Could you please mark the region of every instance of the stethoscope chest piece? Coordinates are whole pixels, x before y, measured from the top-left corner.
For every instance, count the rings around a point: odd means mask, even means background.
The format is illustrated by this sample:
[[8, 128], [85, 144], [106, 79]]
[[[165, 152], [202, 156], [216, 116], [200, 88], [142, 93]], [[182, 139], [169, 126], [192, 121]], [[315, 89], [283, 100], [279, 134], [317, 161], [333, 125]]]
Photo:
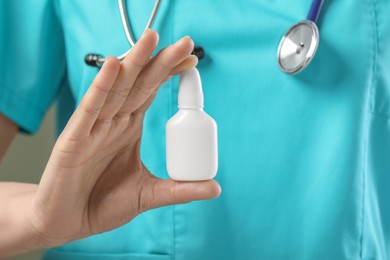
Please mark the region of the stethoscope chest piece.
[[296, 74], [300, 72], [306, 68], [309, 64], [313, 58], [317, 50], [319, 43], [319, 31], [317, 25], [312, 21], [308, 20], [304, 20], [292, 26], [283, 37], [279, 45], [277, 56], [278, 60], [278, 64], [281, 70], [289, 74]]

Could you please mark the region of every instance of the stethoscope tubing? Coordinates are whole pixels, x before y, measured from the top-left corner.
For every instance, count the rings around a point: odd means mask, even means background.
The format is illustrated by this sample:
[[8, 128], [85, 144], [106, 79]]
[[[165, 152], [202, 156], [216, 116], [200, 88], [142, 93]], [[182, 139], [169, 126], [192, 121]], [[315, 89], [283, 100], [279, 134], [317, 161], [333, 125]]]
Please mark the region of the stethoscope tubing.
[[[127, 56], [131, 49], [135, 45], [136, 41], [131, 28], [126, 10], [126, 0], [118, 0], [118, 6], [122, 23], [123, 28], [127, 39], [131, 47], [131, 48], [117, 57], [122, 63], [123, 59]], [[92, 53], [85, 56], [85, 62], [91, 66], [95, 66], [100, 67], [105, 61], [107, 57], [97, 54]], [[144, 30], [145, 31], [152, 26], [159, 8], [160, 2], [162, 0], [156, 0], [154, 5], [150, 16]]]
[[[125, 58], [130, 51], [133, 46], [135, 45], [136, 41], [131, 28], [126, 10], [126, 0], [117, 0], [122, 24], [127, 39], [131, 47], [131, 48], [124, 53], [117, 57], [121, 61]], [[316, 24], [320, 15], [321, 11], [323, 5], [325, 0], [312, 0], [311, 6], [306, 19], [308, 20], [306, 24], [312, 22], [309, 26], [313, 27], [313, 32], [317, 31], [318, 33], [318, 28]], [[97, 54], [92, 53], [85, 56], [85, 61], [88, 65], [100, 67], [104, 63], [106, 59], [104, 56]], [[151, 27], [156, 16], [161, 0], [156, 0], [152, 10], [151, 14], [145, 27], [144, 31]], [[195, 47], [194, 51], [200, 60], [204, 56], [203, 48], [199, 47], [197, 52]], [[284, 36], [278, 49], [278, 61], [280, 66], [280, 53], [281, 47], [285, 37]], [[304, 66], [297, 71], [303, 70], [309, 63], [305, 61]], [[318, 42], [319, 38], [314, 39], [318, 47]], [[292, 27], [293, 28], [301, 24], [297, 24]], [[286, 72], [289, 73], [287, 70], [281, 69]], [[292, 30], [289, 30], [288, 34]], [[314, 50], [313, 57], [315, 54]], [[311, 56], [310, 60], [313, 58]]]
[[[131, 47], [134, 47], [136, 41], [129, 23], [128, 16], [126, 10], [126, 0], [118, 0], [118, 5], [120, 13], [123, 28], [125, 32], [126, 36], [127, 39]], [[160, 4], [160, 0], [156, 0], [153, 7], [151, 14], [146, 25], [144, 29], [144, 32], [148, 29], [152, 27], [154, 21]]]
[[324, 1], [325, 0], [313, 0], [308, 14], [307, 16], [307, 20], [309, 20], [315, 23], [317, 23], [318, 19], [320, 15], [321, 11]]

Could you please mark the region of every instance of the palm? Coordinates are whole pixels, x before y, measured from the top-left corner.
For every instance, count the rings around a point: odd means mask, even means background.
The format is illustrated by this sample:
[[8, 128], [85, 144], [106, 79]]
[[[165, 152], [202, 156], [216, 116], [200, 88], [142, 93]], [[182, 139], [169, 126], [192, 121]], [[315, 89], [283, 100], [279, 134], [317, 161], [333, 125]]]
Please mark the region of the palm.
[[98, 157], [96, 161], [101, 174], [93, 186], [88, 203], [88, 225], [85, 225], [91, 233], [101, 232], [103, 230], [109, 230], [126, 223], [148, 207], [144, 203], [142, 189], [148, 183], [158, 181], [155, 177], [151, 175], [140, 159], [140, 149], [142, 125], [142, 116], [133, 117], [133, 122], [132, 127], [126, 127], [126, 131], [122, 133], [107, 133], [113, 138], [122, 144], [114, 145], [115, 141], [108, 143], [104, 150], [114, 152], [105, 156], [106, 160], [100, 161]]
[[215, 181], [178, 183], [171, 180], [161, 180], [153, 176], [142, 163], [140, 156], [140, 149], [144, 114], [153, 100], [159, 85], [171, 75], [195, 65], [194, 57], [189, 56], [193, 43], [186, 38], [181, 44], [171, 46], [163, 50], [154, 58], [148, 61], [157, 43], [156, 34], [150, 31], [143, 36], [121, 65], [114, 57], [107, 60], [57, 141], [40, 183], [37, 194], [31, 208], [34, 217], [32, 221], [33, 228], [48, 240], [48, 244], [52, 246], [112, 229], [123, 225], [143, 211], [160, 206], [187, 202], [197, 199], [205, 199], [219, 196], [219, 186]]

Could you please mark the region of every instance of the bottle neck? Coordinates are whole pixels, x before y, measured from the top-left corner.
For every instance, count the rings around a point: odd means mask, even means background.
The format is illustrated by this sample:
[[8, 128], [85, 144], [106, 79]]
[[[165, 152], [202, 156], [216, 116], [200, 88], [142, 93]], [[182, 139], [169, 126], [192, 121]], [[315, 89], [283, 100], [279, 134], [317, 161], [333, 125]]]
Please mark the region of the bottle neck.
[[198, 107], [182, 106], [177, 107], [180, 109], [178, 110], [183, 110], [198, 111], [204, 111], [203, 107]]
[[198, 109], [203, 109], [204, 103], [204, 99], [203, 95], [202, 86], [198, 70], [194, 68], [183, 72], [181, 75], [178, 94], [178, 106], [181, 110], [181, 108], [194, 110]]

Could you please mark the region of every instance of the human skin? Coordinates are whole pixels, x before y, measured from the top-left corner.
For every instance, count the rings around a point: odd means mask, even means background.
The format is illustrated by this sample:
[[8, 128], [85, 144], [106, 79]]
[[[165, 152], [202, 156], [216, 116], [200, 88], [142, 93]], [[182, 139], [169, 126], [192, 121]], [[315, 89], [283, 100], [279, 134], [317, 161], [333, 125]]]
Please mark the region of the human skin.
[[[144, 114], [151, 104], [160, 85], [174, 75], [197, 65], [197, 58], [191, 54], [193, 42], [188, 36], [162, 50], [154, 57], [150, 58], [158, 42], [158, 34], [152, 30], [147, 30], [122, 63], [113, 57], [109, 57], [102, 67], [63, 131], [56, 142], [39, 185], [2, 182], [0, 185], [0, 257], [9, 256], [42, 248], [58, 246], [68, 242], [113, 229], [124, 225], [143, 212], [157, 207], [219, 197], [221, 190], [219, 184], [213, 180], [198, 182], [179, 182], [159, 179], [148, 170], [141, 160], [140, 151]], [[0, 115], [0, 158], [6, 151], [17, 131], [17, 126], [5, 117]]]

